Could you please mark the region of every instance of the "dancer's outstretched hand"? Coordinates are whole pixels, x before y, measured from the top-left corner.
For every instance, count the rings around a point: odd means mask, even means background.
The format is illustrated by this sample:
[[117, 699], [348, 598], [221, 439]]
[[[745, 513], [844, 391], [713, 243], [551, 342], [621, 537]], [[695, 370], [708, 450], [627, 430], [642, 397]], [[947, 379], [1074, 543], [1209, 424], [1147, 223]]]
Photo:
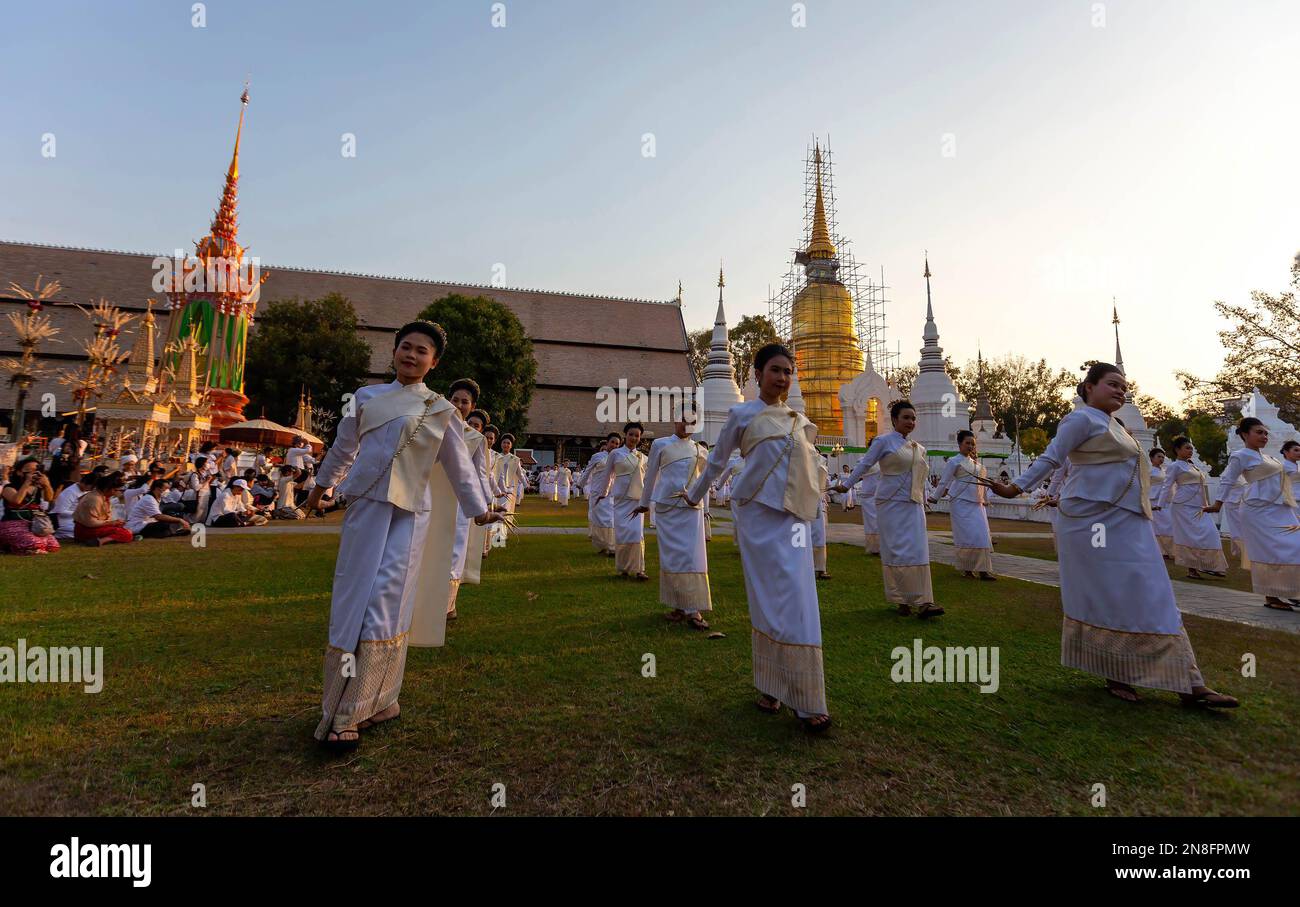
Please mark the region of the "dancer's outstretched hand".
[[506, 515], [499, 511], [488, 511], [474, 518], [475, 524], [480, 526], [498, 522], [504, 522], [506, 519]]

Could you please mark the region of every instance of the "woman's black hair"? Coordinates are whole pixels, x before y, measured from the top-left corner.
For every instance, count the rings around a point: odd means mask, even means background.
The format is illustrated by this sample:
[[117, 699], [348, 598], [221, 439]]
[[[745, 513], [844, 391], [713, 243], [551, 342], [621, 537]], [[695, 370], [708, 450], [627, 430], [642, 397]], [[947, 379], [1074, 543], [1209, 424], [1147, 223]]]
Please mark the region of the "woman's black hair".
[[1243, 438], [1256, 426], [1265, 424], [1261, 420], [1255, 417], [1245, 417], [1240, 421], [1235, 430], [1235, 432], [1238, 436]]
[[1300, 446], [1300, 441], [1292, 439], [1284, 443], [1281, 447], [1280, 452], [1284, 453], [1294, 447]]
[[963, 429], [965, 430], [959, 430], [956, 437], [957, 442], [959, 446], [967, 437], [974, 438], [975, 436], [972, 431]]
[[769, 361], [777, 356], [784, 356], [794, 363], [794, 355], [788, 347], [778, 342], [772, 342], [763, 346], [755, 352], [753, 365], [755, 372], [761, 373]]
[[624, 435], [633, 428], [640, 430], [644, 435], [644, 426], [639, 421], [629, 421], [623, 427], [623, 431]]
[[127, 487], [134, 489], [144, 485], [150, 481], [150, 474], [147, 472], [133, 478], [131, 482]]
[[202, 469], [206, 464], [209, 459], [205, 456], [197, 456], [194, 461], [195, 470], [197, 471]]
[[163, 479], [156, 479], [151, 482], [149, 486], [149, 493], [157, 492], [158, 486], [166, 486], [170, 484], [169, 480]]
[[205, 454], [217, 447], [217, 443], [212, 441], [206, 441], [201, 444], [199, 452]]
[[499, 437], [499, 442], [504, 442], [508, 440], [513, 444], [516, 440], [514, 435], [510, 433], [505, 433]]
[[405, 336], [412, 333], [421, 333], [430, 338], [433, 342], [435, 349], [435, 357], [441, 358], [447, 346], [447, 336], [445, 331], [439, 324], [424, 320], [417, 320], [406, 324], [397, 331], [394, 340], [394, 351], [398, 347]]
[[37, 464], [37, 472], [40, 472], [40, 459], [30, 456], [17, 460], [13, 466], [12, 473], [16, 475], [21, 473], [22, 468], [29, 463], [33, 463]]
[[607, 443], [610, 440], [617, 440], [622, 442], [623, 438], [622, 434], [618, 432], [611, 432], [607, 434], [606, 439]]
[[490, 415], [485, 410], [479, 409], [473, 409], [466, 418], [468, 419], [473, 418], [478, 418], [484, 426], [488, 426], [490, 423]]
[[1087, 401], [1085, 384], [1091, 384], [1096, 385], [1107, 375], [1111, 373], [1122, 373], [1118, 367], [1112, 364], [1103, 362], [1097, 362], [1090, 367], [1083, 380], [1076, 387], [1077, 395], [1086, 403]]
[[908, 409], [915, 411], [915, 407], [907, 400], [900, 400], [893, 403], [890, 408], [890, 414], [891, 420], [895, 420], [903, 410]]
[[1172, 450], [1176, 453], [1184, 446], [1192, 443], [1189, 437], [1182, 435], [1184, 436], [1179, 436], [1173, 439], [1171, 446]]
[[477, 403], [480, 393], [480, 385], [472, 379], [468, 378], [461, 378], [452, 382], [448, 389], [447, 396], [449, 398], [458, 390], [465, 390], [469, 392], [473, 403]]
[[1149, 459], [1154, 459], [1155, 455], [1159, 454], [1165, 456], [1166, 456], [1165, 451], [1158, 447], [1154, 447], [1149, 452]]
[[490, 424], [483, 429], [483, 434], [485, 435], [489, 433], [499, 435], [500, 431], [498, 427], [494, 425]]

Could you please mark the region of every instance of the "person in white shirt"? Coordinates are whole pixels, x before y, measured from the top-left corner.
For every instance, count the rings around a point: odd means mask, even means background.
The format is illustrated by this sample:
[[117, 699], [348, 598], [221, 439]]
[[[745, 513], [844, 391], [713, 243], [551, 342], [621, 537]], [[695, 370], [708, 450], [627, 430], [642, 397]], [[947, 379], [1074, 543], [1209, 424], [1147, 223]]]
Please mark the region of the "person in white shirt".
[[293, 467], [285, 464], [280, 467], [279, 475], [276, 484], [276, 497], [273, 517], [280, 519], [305, 519], [306, 515], [301, 509], [297, 507], [296, 500], [298, 471]]
[[88, 472], [83, 474], [78, 482], [67, 485], [58, 494], [49, 512], [56, 525], [55, 538], [62, 539], [74, 539], [74, 526], [73, 515], [80, 500], [84, 495], [93, 489], [95, 480], [100, 473], [96, 472]]
[[306, 464], [305, 459], [310, 456], [311, 451], [310, 447], [305, 440], [300, 437], [295, 440], [294, 446], [286, 451], [285, 459], [285, 463], [298, 469], [303, 469]]
[[146, 493], [136, 498], [130, 507], [125, 527], [131, 531], [137, 540], [144, 537], [153, 538], [161, 538], [188, 532], [190, 525], [184, 518], [163, 514], [160, 504], [161, 498], [170, 489], [170, 483], [162, 478], [151, 482]]
[[253, 468], [260, 474], [268, 472], [269, 460], [272, 449], [271, 447], [264, 447], [260, 453], [256, 456]]
[[242, 479], [235, 479], [218, 497], [210, 509], [207, 518], [207, 526], [218, 527], [258, 526], [267, 523], [267, 517], [255, 511], [251, 505], [247, 482]]

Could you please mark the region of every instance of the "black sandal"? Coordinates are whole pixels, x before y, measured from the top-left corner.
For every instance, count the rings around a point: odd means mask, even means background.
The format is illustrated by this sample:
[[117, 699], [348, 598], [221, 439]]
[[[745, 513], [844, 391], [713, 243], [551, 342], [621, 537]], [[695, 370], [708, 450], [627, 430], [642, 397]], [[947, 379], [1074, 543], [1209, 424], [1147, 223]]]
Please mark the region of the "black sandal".
[[[345, 753], [356, 749], [360, 743], [360, 737], [359, 728], [354, 728], [337, 731], [330, 730], [326, 737], [319, 742], [322, 747], [333, 753]], [[343, 739], [338, 735], [352, 733], [357, 734], [356, 739]], [[330, 741], [329, 734], [334, 734], [336, 739]]]
[[940, 616], [946, 613], [941, 606], [931, 603], [927, 606], [918, 611], [918, 618], [925, 619]]
[[[803, 724], [806, 731], [810, 733], [822, 733], [829, 729], [832, 724], [832, 720], [829, 715], [820, 715], [818, 716], [811, 716], [800, 719]], [[814, 723], [813, 719], [818, 717], [826, 719], [823, 721]]]
[[686, 623], [693, 629], [701, 631], [711, 629], [710, 625], [700, 615], [696, 614], [695, 616], [686, 619]]
[[1183, 705], [1187, 707], [1217, 708], [1221, 709], [1238, 708], [1239, 702], [1234, 697], [1211, 690], [1198, 694], [1179, 694]]
[[761, 711], [765, 713], [774, 715], [780, 713], [782, 706], [780, 701], [764, 693], [755, 703], [756, 707]]

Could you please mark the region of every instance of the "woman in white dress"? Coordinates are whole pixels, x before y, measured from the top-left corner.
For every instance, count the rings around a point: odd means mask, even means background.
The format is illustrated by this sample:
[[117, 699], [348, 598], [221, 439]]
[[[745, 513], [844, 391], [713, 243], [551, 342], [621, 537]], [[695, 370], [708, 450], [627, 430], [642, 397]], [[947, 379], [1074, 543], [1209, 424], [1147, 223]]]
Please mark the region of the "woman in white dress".
[[[448, 399], [456, 410], [458, 418], [462, 423], [466, 448], [486, 501], [492, 502], [492, 492], [486, 478], [487, 469], [484, 436], [469, 423], [481, 389], [473, 379], [463, 378], [452, 382], [448, 389]], [[447, 605], [447, 620], [458, 619], [457, 603], [459, 590], [468, 567], [477, 578], [482, 549], [481, 539], [474, 531], [474, 523], [458, 503], [450, 576], [450, 584]], [[475, 420], [481, 427], [482, 421]]]
[[886, 601], [897, 606], [898, 614], [910, 616], [915, 606], [919, 618], [931, 618], [945, 614], [944, 609], [935, 603], [932, 589], [925, 507], [929, 471], [925, 448], [907, 437], [916, 428], [916, 411], [910, 402], [901, 399], [891, 406], [892, 431], [875, 439], [840, 488], [855, 483], [873, 466], [879, 464], [882, 474], [875, 495]]
[[1203, 579], [1202, 572], [1217, 577], [1226, 576], [1227, 564], [1222, 548], [1221, 536], [1213, 518], [1204, 510], [1209, 504], [1208, 476], [1192, 463], [1194, 448], [1189, 438], [1181, 436], [1174, 439], [1171, 446], [1176, 459], [1165, 471], [1166, 477], [1157, 502], [1162, 509], [1169, 509], [1172, 519], [1175, 565], [1187, 567], [1189, 579]]
[[610, 454], [606, 488], [602, 492], [612, 502], [616, 568], [621, 576], [634, 578], [639, 581], [646, 581], [644, 550], [644, 515], [638, 511], [642, 494], [646, 458], [637, 448], [644, 430], [640, 422], [626, 423], [623, 430], [624, 444]]
[[[882, 474], [878, 463], [867, 470], [854, 486], [857, 490], [857, 502], [860, 508], [864, 533], [865, 551], [870, 556], [880, 556], [880, 542], [876, 504], [876, 494]], [[848, 474], [845, 478], [847, 484]]]
[[780, 344], [772, 342], [755, 353], [754, 374], [760, 390], [756, 399], [732, 406], [705, 468], [689, 491], [687, 502], [696, 505], [728, 464], [733, 451], [740, 448], [745, 457], [743, 470], [733, 483], [731, 507], [736, 526], [752, 628], [753, 683], [761, 695], [755, 705], [764, 712], [776, 715], [784, 704], [791, 707], [809, 732], [825, 732], [832, 724], [826, 705], [819, 608], [809, 538], [820, 492], [814, 442], [818, 428], [784, 402], [794, 373], [793, 353]]
[[396, 333], [393, 358], [397, 381], [357, 389], [355, 414], [344, 417], [305, 507], [317, 511], [327, 490], [337, 488], [351, 500], [344, 519], [333, 585], [328, 645], [324, 660], [323, 717], [314, 734], [330, 750], [352, 750], [359, 744], [359, 730], [396, 718], [408, 644], [432, 646], [442, 645], [457, 503], [479, 524], [500, 518], [491, 512], [465, 446], [463, 432], [449, 401], [425, 387], [423, 380], [446, 348], [446, 335], [438, 325], [428, 322], [410, 322]]
[[1149, 451], [1150, 467], [1150, 497], [1153, 513], [1153, 527], [1163, 558], [1170, 561], [1173, 557], [1173, 529], [1171, 509], [1160, 505], [1158, 500], [1167, 477], [1167, 472], [1164, 466], [1166, 459], [1165, 451], [1157, 447]]
[[1246, 488], [1246, 482], [1239, 476], [1231, 483], [1225, 483], [1221, 473], [1215, 499], [1224, 501], [1221, 511], [1221, 531], [1230, 538], [1232, 554], [1239, 559], [1240, 569], [1247, 571], [1251, 568], [1246, 550], [1245, 541], [1241, 531], [1238, 516], [1238, 510], [1242, 495]]
[[636, 513], [646, 513], [653, 507], [657, 517], [657, 540], [660, 574], [660, 602], [669, 609], [665, 616], [672, 622], [685, 622], [694, 629], [706, 630], [711, 628], [700, 612], [712, 610], [705, 535], [705, 500], [693, 506], [686, 501], [687, 490], [704, 468], [708, 455], [703, 447], [690, 439], [688, 422], [680, 417], [674, 423], [674, 434], [653, 440], [646, 465], [641, 498]]
[[[1231, 454], [1221, 479], [1230, 487], [1240, 476], [1247, 484], [1236, 512], [1250, 562], [1253, 591], [1264, 596], [1266, 608], [1292, 612], [1300, 601], [1300, 524], [1294, 487], [1294, 473], [1286, 467], [1291, 458], [1281, 460], [1262, 452], [1268, 443], [1268, 428], [1256, 417], [1248, 417], [1241, 420], [1235, 431], [1245, 446]], [[1216, 513], [1223, 507], [1221, 498], [1205, 510]]]
[[610, 432], [600, 450], [593, 455], [584, 474], [584, 482], [588, 497], [588, 516], [592, 543], [597, 553], [611, 557], [615, 556], [612, 502], [605, 493], [610, 481], [611, 455], [622, 443], [622, 435], [616, 432]]
[[976, 460], [977, 442], [974, 433], [968, 430], [960, 430], [957, 435], [960, 454], [947, 460], [936, 494], [930, 500], [934, 504], [946, 494], [950, 496], [952, 533], [957, 567], [966, 577], [974, 578], [977, 572], [980, 580], [995, 581], [992, 571], [992, 542], [987, 516], [985, 488], [979, 481], [987, 478], [987, 470]]
[[1109, 693], [1130, 703], [1139, 701], [1135, 686], [1177, 691], [1185, 703], [1217, 708], [1234, 708], [1238, 701], [1204, 686], [1152, 528], [1152, 512], [1148, 493], [1149, 459], [1112, 414], [1124, 404], [1127, 382], [1115, 365], [1095, 363], [1077, 389], [1085, 404], [1064, 417], [1048, 449], [1013, 483], [986, 482], [1000, 497], [1013, 498], [1036, 485], [1068, 460], [1072, 465], [1059, 495], [1057, 529], [1060, 587], [1063, 606], [1062, 665], [1105, 677]]
[[829, 493], [831, 487], [828, 466], [825, 457], [819, 457], [819, 483], [823, 491], [819, 498], [817, 515], [812, 524], [812, 539], [814, 558], [814, 571], [817, 580], [827, 580], [831, 578], [827, 568], [827, 549]]

